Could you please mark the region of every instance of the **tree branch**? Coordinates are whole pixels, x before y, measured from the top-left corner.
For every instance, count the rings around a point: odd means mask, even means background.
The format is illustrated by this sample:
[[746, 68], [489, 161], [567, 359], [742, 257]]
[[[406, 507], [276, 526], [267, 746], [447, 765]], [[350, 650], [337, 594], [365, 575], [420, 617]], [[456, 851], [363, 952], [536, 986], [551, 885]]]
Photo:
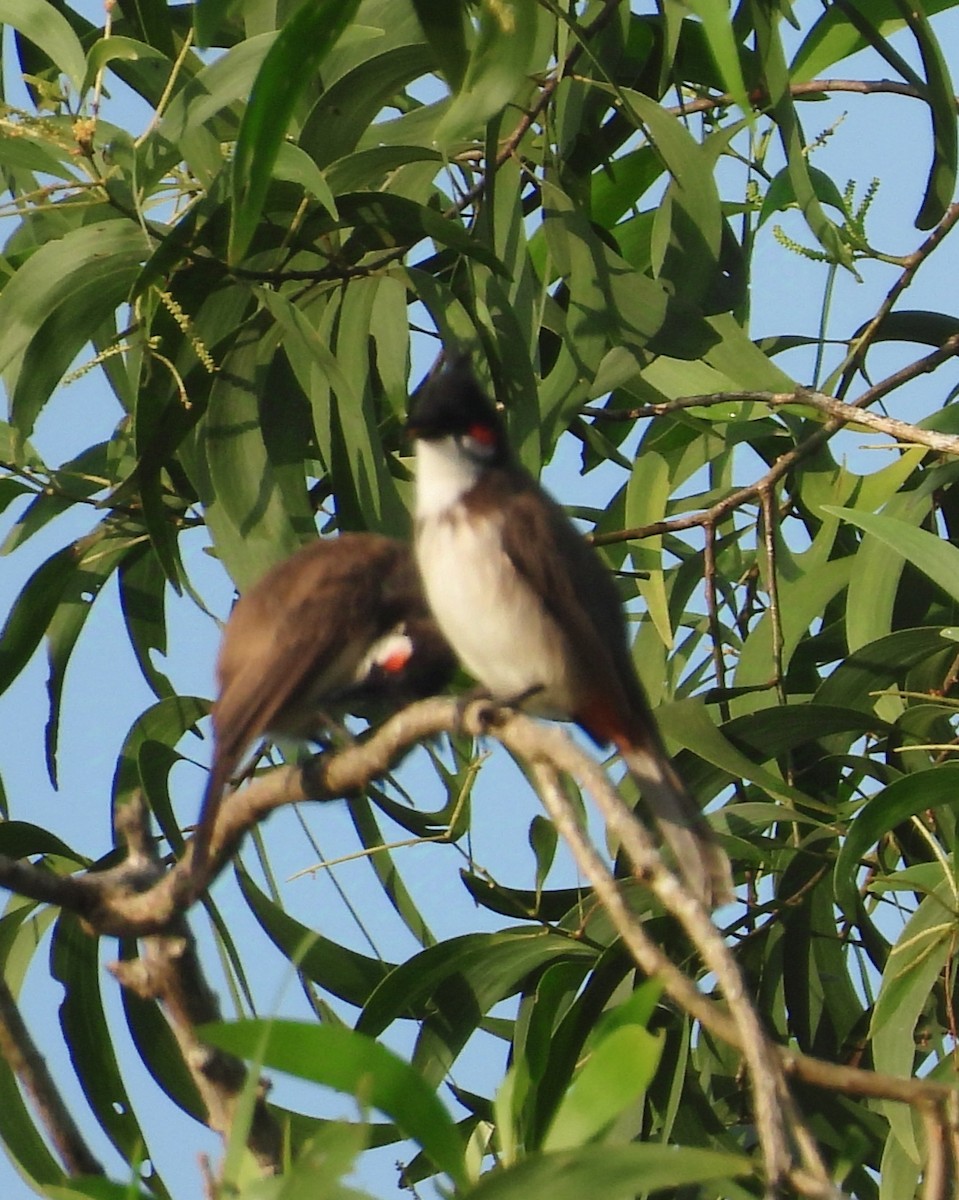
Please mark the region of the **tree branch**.
[[[953, 1089], [928, 1081], [894, 1077], [815, 1059], [783, 1048], [770, 1049], [729, 951], [705, 910], [664, 866], [645, 831], [613, 789], [597, 762], [574, 745], [562, 728], [488, 705], [473, 705], [464, 712], [462, 704], [453, 698], [432, 698], [403, 709], [364, 740], [339, 751], [320, 754], [303, 767], [282, 766], [226, 797], [211, 836], [211, 856], [202, 884], [210, 881], [226, 864], [247, 831], [277, 809], [291, 803], [349, 797], [392, 770], [419, 741], [445, 733], [490, 734], [531, 763], [547, 785], [550, 772], [565, 771], [581, 779], [599, 805], [612, 835], [618, 839], [640, 878], [682, 926], [725, 992], [729, 1013], [707, 998], [645, 935], [595, 851], [589, 848], [600, 868], [581, 866], [643, 971], [658, 978], [677, 1004], [716, 1036], [754, 1057], [754, 1069], [767, 1092], [781, 1074], [771, 1061], [777, 1057], [785, 1074], [812, 1085], [856, 1096], [897, 1101], [935, 1113], [952, 1112]], [[58, 904], [80, 914], [96, 933], [182, 937], [182, 928], [173, 924], [196, 897], [189, 852], [170, 870], [150, 861], [135, 815], [122, 833], [132, 852], [125, 863], [109, 870], [63, 879], [42, 868], [0, 857], [0, 883], [35, 899]], [[551, 801], [556, 789], [546, 785], [543, 800], [564, 836], [582, 842], [577, 825]], [[176, 946], [156, 952], [167, 958], [184, 958]]]
[[[802, 387], [791, 392], [737, 391], [687, 396], [659, 404], [641, 405], [634, 408], [613, 410], [586, 407], [583, 414], [600, 420], [628, 421], [659, 416], [692, 408], [747, 402], [761, 403], [773, 408], [792, 406], [812, 408], [844, 423], [851, 423], [893, 437], [897, 442], [922, 445], [940, 453], [959, 455], [959, 437], [921, 428], [913, 424], [862, 409], [863, 397], [852, 405], [821, 392]], [[938, 350], [889, 377], [865, 394], [867, 403], [874, 401], [918, 374], [927, 373], [959, 352], [959, 334], [943, 344]]]
[[593, 534], [590, 539], [594, 545], [603, 545], [681, 531], [720, 522], [737, 509], [757, 500], [796, 465], [826, 442], [843, 426], [852, 422], [886, 433], [900, 441], [927, 446], [941, 453], [959, 454], [959, 437], [929, 431], [863, 410], [864, 406], [874, 402], [913, 378], [933, 370], [959, 353], [958, 333], [949, 338], [937, 350], [894, 373], [867, 390], [851, 405], [821, 393], [802, 388], [786, 393], [745, 391], [684, 397], [658, 405], [639, 406], [629, 410], [605, 410], [586, 408], [585, 413], [596, 418], [621, 421], [721, 403], [752, 401], [772, 406], [803, 405], [834, 414], [810, 436], [779, 457], [758, 481], [734, 490], [707, 510], [624, 530]]
[[0, 973], [0, 1054], [33, 1104], [41, 1124], [69, 1175], [102, 1176], [105, 1171], [86, 1143], [64, 1102], [42, 1055], [37, 1048], [23, 1019], [5, 978]]
[[[234, 1131], [235, 1122], [244, 1110], [244, 1094], [249, 1086], [247, 1069], [239, 1058], [202, 1042], [196, 1032], [198, 1026], [222, 1020], [219, 1004], [203, 973], [192, 934], [183, 914], [175, 915], [163, 932], [150, 935], [141, 940], [139, 959], [113, 962], [109, 969], [119, 982], [144, 999], [158, 1001], [179, 1048], [181, 1057], [196, 1086], [207, 1113], [207, 1125], [226, 1140]], [[255, 1096], [248, 1115], [247, 1145], [264, 1174], [272, 1175], [280, 1172], [283, 1158], [282, 1134], [265, 1101], [267, 1087], [262, 1080], [255, 1084]], [[151, 860], [158, 873], [161, 869], [150, 833], [148, 812], [142, 804], [130, 803], [123, 808], [122, 832], [131, 859]]]

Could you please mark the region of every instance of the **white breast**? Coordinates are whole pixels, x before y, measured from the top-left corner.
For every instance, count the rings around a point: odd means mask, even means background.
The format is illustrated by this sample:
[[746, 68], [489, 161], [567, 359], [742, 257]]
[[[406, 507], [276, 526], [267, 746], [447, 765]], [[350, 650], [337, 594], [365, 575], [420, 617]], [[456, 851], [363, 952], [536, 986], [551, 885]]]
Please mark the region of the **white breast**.
[[512, 699], [534, 687], [541, 688], [525, 706], [532, 711], [562, 719], [571, 711], [562, 635], [558, 626], [506, 556], [502, 547], [500, 513], [470, 518], [461, 499], [440, 512], [422, 516], [418, 523], [416, 552], [427, 598], [439, 626], [467, 670], [497, 698]]

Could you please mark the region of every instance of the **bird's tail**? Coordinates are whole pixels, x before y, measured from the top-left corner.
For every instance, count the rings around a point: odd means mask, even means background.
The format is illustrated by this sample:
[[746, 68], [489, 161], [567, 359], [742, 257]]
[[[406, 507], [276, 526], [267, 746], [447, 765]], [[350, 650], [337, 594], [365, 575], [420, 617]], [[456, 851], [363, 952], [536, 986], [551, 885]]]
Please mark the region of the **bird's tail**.
[[622, 757], [640, 789], [642, 798], [653, 817], [664, 841], [672, 851], [677, 867], [691, 890], [711, 909], [733, 900], [732, 876], [730, 863], [715, 834], [663, 752], [642, 745], [628, 744], [618, 746]]
[[[210, 854], [212, 835], [228, 784], [239, 762], [243, 746], [231, 738], [215, 736], [213, 757], [192, 841], [191, 872], [196, 879], [203, 872]], [[217, 727], [216, 720], [213, 727], [216, 733]]]
[[204, 794], [192, 842], [191, 873], [198, 877], [206, 864], [210, 850], [211, 836], [220, 807], [229, 772], [218, 768], [219, 764], [214, 763]]

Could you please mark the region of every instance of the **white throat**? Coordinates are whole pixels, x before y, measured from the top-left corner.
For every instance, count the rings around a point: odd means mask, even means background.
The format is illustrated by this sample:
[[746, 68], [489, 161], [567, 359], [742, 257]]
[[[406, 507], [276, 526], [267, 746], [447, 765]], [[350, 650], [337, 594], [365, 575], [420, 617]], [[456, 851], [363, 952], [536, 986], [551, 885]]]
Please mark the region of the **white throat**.
[[469, 458], [455, 437], [448, 436], [437, 440], [419, 439], [416, 444], [416, 517], [420, 520], [442, 515], [452, 509], [477, 482], [483, 466]]

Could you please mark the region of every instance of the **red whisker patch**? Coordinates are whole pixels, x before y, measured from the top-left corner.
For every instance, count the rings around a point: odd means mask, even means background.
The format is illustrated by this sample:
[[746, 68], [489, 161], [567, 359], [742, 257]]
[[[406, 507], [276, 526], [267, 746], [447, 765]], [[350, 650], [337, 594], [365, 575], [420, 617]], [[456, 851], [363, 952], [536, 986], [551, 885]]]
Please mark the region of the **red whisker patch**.
[[483, 446], [496, 446], [498, 439], [497, 434], [495, 429], [488, 425], [480, 424], [475, 424], [469, 427], [468, 434], [469, 438]]
[[391, 674], [401, 672], [405, 667], [412, 656], [412, 647], [408, 645], [403, 646], [399, 646], [388, 654], [379, 664], [384, 671]]

